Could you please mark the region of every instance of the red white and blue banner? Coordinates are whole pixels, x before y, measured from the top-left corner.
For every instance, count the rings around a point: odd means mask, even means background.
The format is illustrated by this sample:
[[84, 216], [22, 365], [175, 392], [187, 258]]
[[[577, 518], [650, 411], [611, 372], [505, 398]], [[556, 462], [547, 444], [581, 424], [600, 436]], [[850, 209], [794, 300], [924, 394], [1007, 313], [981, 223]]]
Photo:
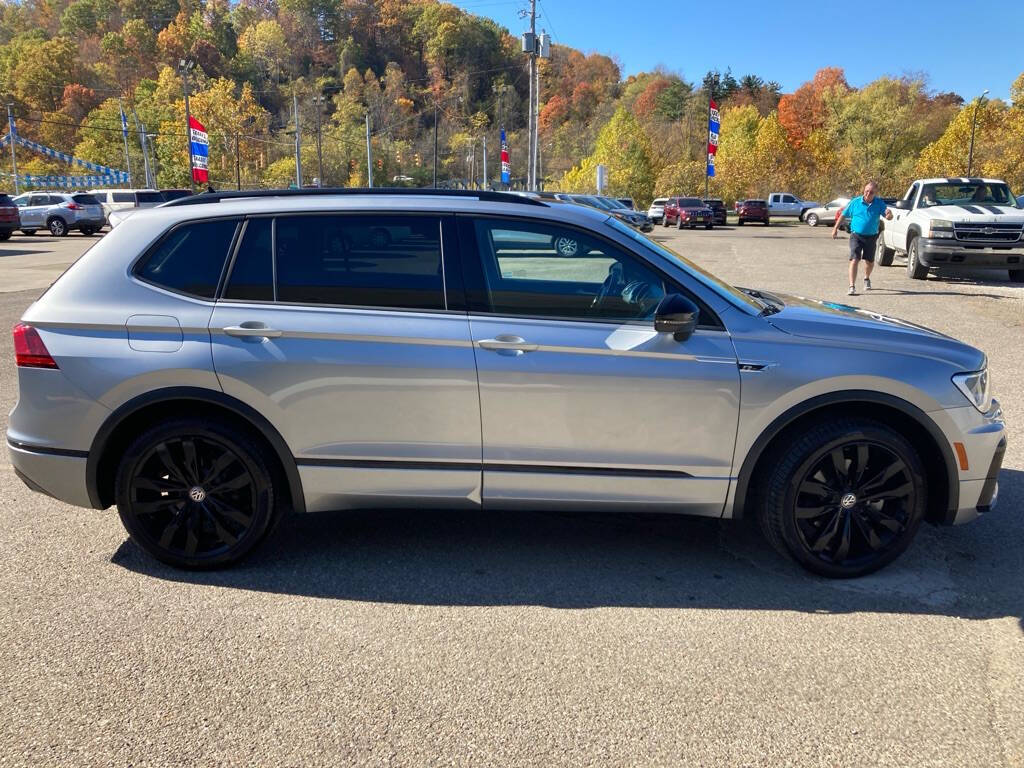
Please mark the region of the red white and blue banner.
[[209, 145], [208, 136], [203, 125], [190, 114], [189, 118], [190, 140], [190, 149], [192, 157], [193, 175], [193, 182], [208, 183], [208, 165]]
[[510, 182], [510, 162], [505, 129], [501, 127], [500, 134], [500, 138], [501, 150], [500, 154], [501, 166], [501, 183], [508, 185]]
[[719, 140], [720, 124], [720, 113], [717, 105], [713, 100], [709, 100], [709, 123], [707, 165], [707, 177], [715, 177], [715, 159], [717, 152]]

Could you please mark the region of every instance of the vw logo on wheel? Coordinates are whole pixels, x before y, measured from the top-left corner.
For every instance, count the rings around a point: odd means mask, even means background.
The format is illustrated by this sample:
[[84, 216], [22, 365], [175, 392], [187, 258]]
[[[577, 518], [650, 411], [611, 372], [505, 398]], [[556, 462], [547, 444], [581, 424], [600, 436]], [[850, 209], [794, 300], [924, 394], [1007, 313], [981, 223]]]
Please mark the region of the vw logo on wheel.
[[844, 509], [848, 509], [854, 506], [857, 502], [857, 497], [852, 493], [847, 493], [842, 496], [841, 500], [841, 504]]
[[197, 486], [191, 488], [189, 491], [189, 497], [193, 502], [200, 503], [204, 501], [207, 494], [203, 488]]

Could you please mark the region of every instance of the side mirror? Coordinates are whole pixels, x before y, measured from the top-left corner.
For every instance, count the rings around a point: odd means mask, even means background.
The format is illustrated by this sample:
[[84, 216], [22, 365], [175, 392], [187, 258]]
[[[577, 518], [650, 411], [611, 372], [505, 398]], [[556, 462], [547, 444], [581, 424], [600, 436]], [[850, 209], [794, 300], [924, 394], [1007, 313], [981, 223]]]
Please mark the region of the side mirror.
[[910, 202], [906, 200], [901, 199], [892, 204], [892, 207], [903, 210], [910, 210]]
[[675, 340], [679, 342], [685, 341], [690, 338], [698, 325], [699, 309], [692, 301], [679, 294], [668, 294], [660, 302], [656, 310], [654, 321], [655, 330], [660, 333], [672, 333]]

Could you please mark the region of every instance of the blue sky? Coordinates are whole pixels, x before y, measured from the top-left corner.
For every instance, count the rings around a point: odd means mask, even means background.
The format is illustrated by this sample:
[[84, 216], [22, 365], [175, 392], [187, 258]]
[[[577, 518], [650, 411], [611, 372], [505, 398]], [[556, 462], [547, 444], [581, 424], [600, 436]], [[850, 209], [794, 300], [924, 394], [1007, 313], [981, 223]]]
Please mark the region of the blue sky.
[[[811, 0], [797, 3], [786, 0], [751, 3], [740, 0], [718, 0], [709, 4], [616, 0], [538, 0], [538, 32], [542, 26], [559, 43], [616, 56], [625, 76], [660, 66], [696, 81], [709, 69], [731, 68], [736, 77], [749, 73], [780, 82], [784, 91], [792, 91], [824, 66], [842, 66], [851, 85], [861, 86], [882, 75], [926, 74], [932, 90], [957, 92], [969, 100], [988, 87], [992, 97], [1008, 98], [1010, 84], [1024, 69], [1024, 3], [1019, 0], [974, 3], [945, 0], [857, 3]], [[528, 20], [520, 20], [517, 11], [528, 6], [526, 0], [454, 0], [455, 4], [475, 14], [490, 17], [517, 35], [528, 27]], [[701, 26], [701, 19], [714, 19]]]

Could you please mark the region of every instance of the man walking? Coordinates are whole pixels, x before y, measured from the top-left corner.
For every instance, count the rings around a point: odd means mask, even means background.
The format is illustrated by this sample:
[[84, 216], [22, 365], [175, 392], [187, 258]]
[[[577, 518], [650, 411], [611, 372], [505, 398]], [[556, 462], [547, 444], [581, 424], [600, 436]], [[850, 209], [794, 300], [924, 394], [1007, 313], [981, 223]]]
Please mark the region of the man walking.
[[871, 290], [870, 276], [874, 265], [874, 258], [879, 230], [879, 218], [884, 215], [887, 220], [892, 220], [892, 212], [888, 210], [884, 201], [877, 197], [877, 185], [870, 180], [864, 187], [862, 196], [851, 200], [836, 221], [832, 231], [832, 238], [837, 239], [839, 224], [843, 218], [849, 216], [850, 220], [849, 261], [849, 277], [850, 283], [848, 295], [856, 295], [855, 285], [859, 261], [863, 259], [865, 263], [865, 274], [864, 285], [866, 292]]

